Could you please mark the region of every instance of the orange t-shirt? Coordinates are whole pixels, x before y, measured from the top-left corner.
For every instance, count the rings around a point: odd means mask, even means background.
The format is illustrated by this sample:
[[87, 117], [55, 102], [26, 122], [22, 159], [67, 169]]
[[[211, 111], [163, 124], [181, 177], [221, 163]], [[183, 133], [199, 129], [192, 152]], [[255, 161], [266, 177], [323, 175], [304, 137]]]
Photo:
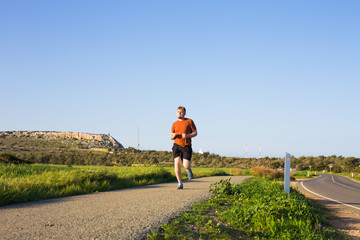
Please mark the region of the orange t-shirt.
[[[196, 130], [196, 127], [192, 119], [187, 118], [181, 121], [179, 120], [173, 123], [171, 130], [172, 133], [180, 134], [180, 135], [184, 133], [187, 134], [189, 134]], [[175, 143], [183, 147], [191, 145], [191, 138], [183, 138], [180, 136], [178, 136], [174, 139]]]

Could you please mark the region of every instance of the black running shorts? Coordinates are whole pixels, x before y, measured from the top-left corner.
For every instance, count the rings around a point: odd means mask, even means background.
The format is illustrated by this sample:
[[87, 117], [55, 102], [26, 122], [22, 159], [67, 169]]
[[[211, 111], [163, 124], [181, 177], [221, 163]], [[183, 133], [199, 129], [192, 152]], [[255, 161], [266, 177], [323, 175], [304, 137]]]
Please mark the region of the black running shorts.
[[173, 157], [176, 158], [180, 156], [183, 160], [184, 159], [191, 161], [192, 153], [192, 147], [190, 145], [183, 147], [179, 145], [174, 143], [172, 150], [173, 150]]

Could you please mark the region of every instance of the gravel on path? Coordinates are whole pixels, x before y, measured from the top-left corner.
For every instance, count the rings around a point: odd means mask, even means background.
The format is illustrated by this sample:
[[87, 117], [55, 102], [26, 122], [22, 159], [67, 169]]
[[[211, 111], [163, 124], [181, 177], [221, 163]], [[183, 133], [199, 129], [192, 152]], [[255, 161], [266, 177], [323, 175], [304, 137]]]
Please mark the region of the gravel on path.
[[0, 207], [0, 239], [145, 239], [148, 233], [157, 229], [161, 224], [166, 223], [183, 212], [192, 207], [194, 202], [199, 202], [210, 197], [209, 188], [210, 184], [224, 179], [231, 178], [231, 182], [237, 184], [245, 180], [248, 176], [230, 176], [196, 178], [189, 182], [184, 182], [184, 189], [176, 190], [177, 183], [167, 183], [114, 191], [68, 197]]

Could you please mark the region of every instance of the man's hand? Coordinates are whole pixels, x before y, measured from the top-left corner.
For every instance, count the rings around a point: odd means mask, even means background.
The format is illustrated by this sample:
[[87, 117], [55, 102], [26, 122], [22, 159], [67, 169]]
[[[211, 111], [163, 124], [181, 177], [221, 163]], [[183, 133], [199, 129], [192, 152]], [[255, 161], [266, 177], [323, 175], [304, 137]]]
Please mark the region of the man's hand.
[[176, 138], [177, 134], [175, 133], [171, 133], [171, 137], [170, 135], [171, 140], [174, 140]]
[[185, 133], [183, 133], [182, 136], [182, 138], [187, 138], [187, 134]]

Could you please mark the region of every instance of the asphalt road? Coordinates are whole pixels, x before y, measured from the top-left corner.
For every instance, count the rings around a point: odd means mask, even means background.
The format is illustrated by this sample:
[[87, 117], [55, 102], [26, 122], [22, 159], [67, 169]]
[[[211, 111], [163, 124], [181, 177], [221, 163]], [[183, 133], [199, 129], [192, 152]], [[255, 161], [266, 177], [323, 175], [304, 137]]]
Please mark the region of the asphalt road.
[[301, 183], [301, 187], [310, 193], [324, 199], [329, 200], [335, 203], [343, 205], [343, 206], [351, 209], [360, 213], [360, 183], [345, 177], [337, 175], [326, 174], [322, 174], [318, 177], [313, 179], [307, 180], [303, 180]]
[[[194, 202], [199, 202], [210, 197], [209, 188], [210, 184], [229, 177], [208, 177], [191, 180], [191, 182], [184, 182], [184, 190], [176, 190], [176, 183], [169, 183], [152, 185], [129, 189], [113, 191], [54, 199], [36, 202], [0, 207], [0, 239], [144, 239], [149, 232], [157, 229], [161, 224], [166, 223], [191, 207]], [[248, 177], [242, 176], [231, 176], [231, 183], [240, 183]]]

